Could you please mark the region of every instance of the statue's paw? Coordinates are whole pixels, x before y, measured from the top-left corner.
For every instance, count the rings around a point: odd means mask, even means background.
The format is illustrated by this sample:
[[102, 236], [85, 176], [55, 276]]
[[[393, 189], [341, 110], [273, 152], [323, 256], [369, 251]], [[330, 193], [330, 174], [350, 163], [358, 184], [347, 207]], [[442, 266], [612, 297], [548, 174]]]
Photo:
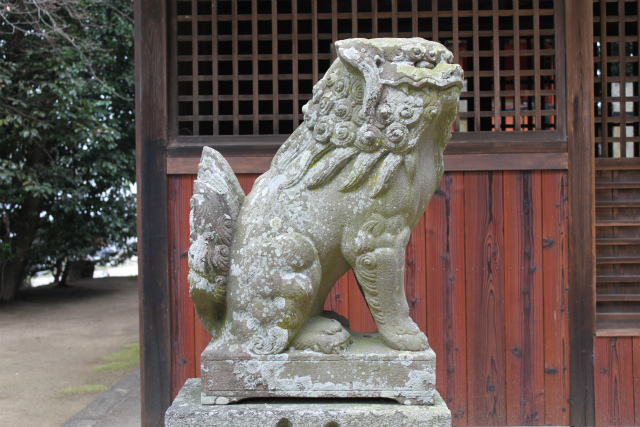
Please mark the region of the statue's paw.
[[250, 341], [249, 346], [249, 351], [252, 353], [262, 355], [283, 353], [286, 349], [288, 340], [288, 330], [275, 326], [265, 328], [261, 328], [258, 333], [255, 334]]
[[392, 348], [397, 350], [410, 351], [421, 351], [429, 348], [428, 341], [426, 336], [411, 319], [406, 319], [402, 320], [397, 320], [384, 325], [379, 328], [379, 332], [386, 344]]
[[352, 338], [350, 334], [342, 325], [339, 321], [321, 316], [317, 316], [310, 319], [293, 340], [292, 346], [299, 350], [307, 350], [307, 349], [324, 353], [338, 353], [346, 349], [352, 343]]

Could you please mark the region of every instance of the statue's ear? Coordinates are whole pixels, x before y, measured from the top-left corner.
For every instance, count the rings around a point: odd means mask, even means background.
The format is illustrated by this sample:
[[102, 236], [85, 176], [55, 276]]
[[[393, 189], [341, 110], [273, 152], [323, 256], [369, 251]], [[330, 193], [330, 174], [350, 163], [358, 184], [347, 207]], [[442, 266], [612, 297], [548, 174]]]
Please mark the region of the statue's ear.
[[365, 39], [357, 39], [338, 40], [335, 44], [338, 56], [342, 61], [359, 72], [363, 76], [365, 83], [363, 105], [364, 114], [368, 119], [372, 119], [378, 102], [382, 87], [380, 80], [380, 67], [384, 62], [382, 51]]

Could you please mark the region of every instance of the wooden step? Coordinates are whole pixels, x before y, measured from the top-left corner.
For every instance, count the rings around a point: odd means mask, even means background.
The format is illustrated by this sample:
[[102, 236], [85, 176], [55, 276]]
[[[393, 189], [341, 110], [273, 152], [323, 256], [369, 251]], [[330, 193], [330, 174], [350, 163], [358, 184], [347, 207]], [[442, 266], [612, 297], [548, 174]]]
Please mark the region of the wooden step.
[[640, 302], [640, 294], [625, 293], [623, 294], [599, 294], [595, 297], [597, 302]]
[[640, 237], [636, 238], [632, 237], [601, 237], [596, 239], [596, 245], [601, 246], [624, 245], [640, 245]]
[[640, 283], [640, 275], [609, 275], [602, 274], [600, 275], [596, 275], [596, 283], [633, 283], [637, 282]]
[[640, 200], [596, 200], [596, 208], [627, 208], [640, 207]]
[[596, 219], [596, 227], [607, 227], [614, 226], [623, 227], [636, 226], [640, 226], [640, 220], [616, 219]]
[[631, 189], [640, 188], [640, 181], [602, 181], [594, 183], [596, 190], [605, 189]]
[[629, 264], [640, 263], [640, 256], [596, 256], [596, 264]]

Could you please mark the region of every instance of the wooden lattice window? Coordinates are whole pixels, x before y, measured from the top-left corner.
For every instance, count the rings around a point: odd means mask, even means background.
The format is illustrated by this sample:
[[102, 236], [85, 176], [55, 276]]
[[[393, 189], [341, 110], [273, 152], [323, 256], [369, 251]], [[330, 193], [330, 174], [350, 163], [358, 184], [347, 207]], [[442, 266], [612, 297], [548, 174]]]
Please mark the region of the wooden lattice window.
[[596, 206], [596, 278], [597, 326], [599, 334], [640, 334], [640, 164], [639, 57], [640, 17], [637, 1], [615, 0], [594, 0], [594, 7], [595, 132], [596, 180], [595, 188]]
[[638, 5], [637, 1], [597, 1], [594, 5], [594, 34], [596, 38], [594, 47], [595, 65], [595, 87], [596, 107], [595, 112], [596, 134], [596, 157], [640, 157], [640, 125], [639, 82], [639, 46]]
[[302, 119], [301, 108], [311, 96], [312, 87], [333, 60], [332, 45], [333, 40], [355, 37], [405, 37], [418, 36], [439, 41], [449, 47], [465, 70], [465, 84], [460, 103], [460, 114], [454, 128], [459, 132], [496, 131], [556, 131], [562, 109], [556, 92], [562, 80], [561, 60], [557, 54], [561, 2], [549, 0], [326, 0], [322, 1], [290, 0], [173, 0], [176, 63], [174, 91], [175, 99], [174, 135], [178, 137], [201, 136], [290, 134]]

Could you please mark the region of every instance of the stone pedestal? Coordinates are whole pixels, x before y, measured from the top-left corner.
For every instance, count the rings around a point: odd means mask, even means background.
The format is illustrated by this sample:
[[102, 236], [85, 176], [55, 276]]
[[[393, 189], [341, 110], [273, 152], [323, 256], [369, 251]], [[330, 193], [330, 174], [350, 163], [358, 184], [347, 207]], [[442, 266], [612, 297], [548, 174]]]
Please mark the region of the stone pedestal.
[[202, 376], [202, 404], [225, 404], [249, 398], [386, 398], [408, 405], [433, 405], [435, 396], [435, 353], [431, 350], [413, 352], [392, 350], [375, 334], [354, 334], [354, 342], [347, 350], [338, 354], [327, 354], [310, 351], [291, 350], [282, 354], [258, 356], [248, 355], [220, 354], [211, 343], [202, 354], [201, 372]]
[[164, 424], [169, 427], [185, 426], [264, 427], [329, 427], [368, 426], [413, 427], [418, 426], [451, 427], [451, 413], [435, 389], [435, 353], [431, 350], [416, 352], [395, 351], [386, 346], [376, 334], [354, 334], [354, 341], [347, 350], [339, 354], [326, 354], [310, 351], [290, 350], [283, 354], [259, 356], [255, 355], [221, 354], [211, 343], [203, 353], [201, 367], [202, 379], [188, 380], [166, 415]]
[[375, 427], [451, 427], [451, 414], [438, 394], [434, 392], [433, 405], [401, 405], [392, 401], [365, 401], [354, 399], [262, 399], [245, 403], [222, 405], [202, 405], [200, 401], [201, 393], [201, 383], [199, 379], [189, 379], [165, 415], [165, 427], [184, 427], [188, 426], [209, 427], [217, 426], [224, 427], [360, 427], [364, 426]]

